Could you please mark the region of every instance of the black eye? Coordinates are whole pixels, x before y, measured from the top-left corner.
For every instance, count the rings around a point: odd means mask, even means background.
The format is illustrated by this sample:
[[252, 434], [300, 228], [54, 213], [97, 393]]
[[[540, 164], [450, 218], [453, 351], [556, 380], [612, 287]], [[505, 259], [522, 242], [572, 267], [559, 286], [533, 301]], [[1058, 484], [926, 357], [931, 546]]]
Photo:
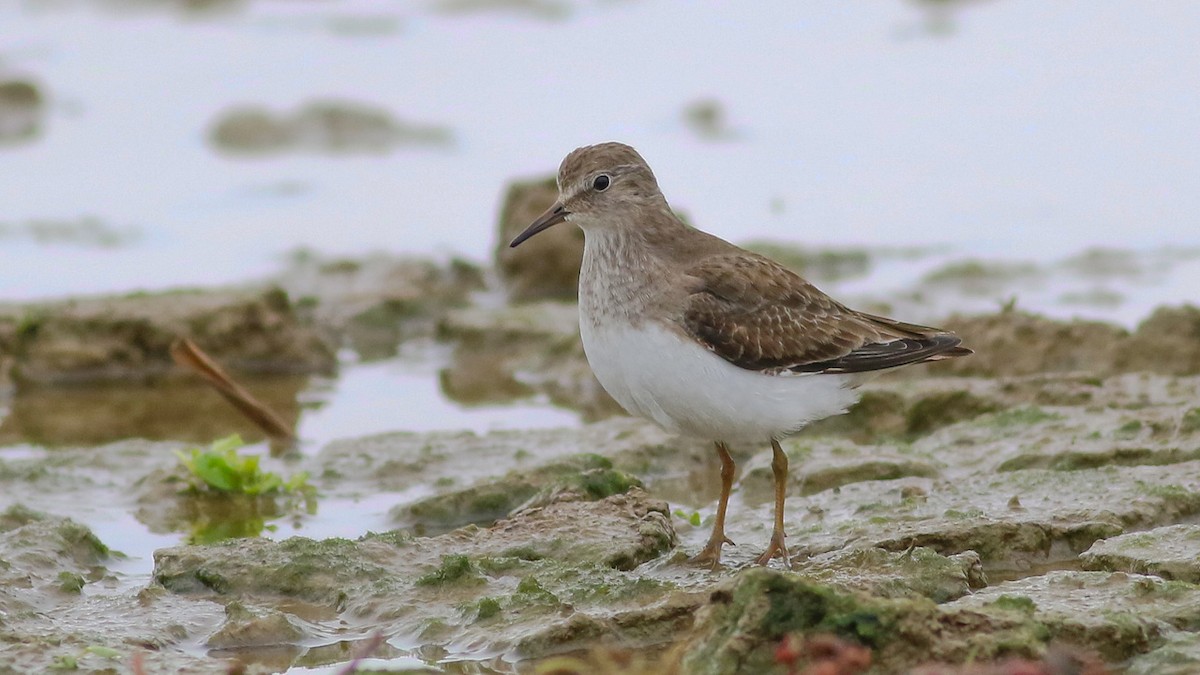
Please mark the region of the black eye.
[[595, 191], [600, 192], [605, 191], [611, 185], [611, 180], [609, 176], [604, 174], [600, 174], [593, 180], [593, 184], [592, 186]]

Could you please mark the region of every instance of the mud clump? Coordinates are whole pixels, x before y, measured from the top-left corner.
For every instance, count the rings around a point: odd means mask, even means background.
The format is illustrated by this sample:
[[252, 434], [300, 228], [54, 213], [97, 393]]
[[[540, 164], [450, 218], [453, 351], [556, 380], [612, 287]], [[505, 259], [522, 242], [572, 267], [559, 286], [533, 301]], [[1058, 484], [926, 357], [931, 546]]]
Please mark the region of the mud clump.
[[684, 672], [713, 675], [736, 672], [783, 673], [788, 671], [776, 662], [777, 648], [789, 634], [828, 634], [872, 649], [872, 660], [880, 672], [900, 672], [933, 658], [960, 661], [969, 658], [990, 659], [1000, 654], [1035, 655], [1049, 638], [1036, 622], [1022, 616], [966, 616], [944, 612], [926, 598], [902, 599], [881, 598], [820, 583], [801, 575], [790, 575], [767, 569], [746, 569], [714, 590], [697, 618], [697, 628], [685, 645], [682, 661]]
[[439, 494], [396, 509], [391, 516], [402, 526], [413, 528], [421, 535], [440, 533], [468, 524], [485, 525], [505, 516], [518, 507], [531, 500], [535, 502], [559, 498], [567, 491], [586, 499], [599, 500], [643, 485], [635, 476], [613, 469], [612, 461], [598, 455], [590, 454], [571, 457], [527, 470], [513, 471], [500, 479], [490, 479], [464, 489]]
[[0, 360], [11, 359], [13, 379], [18, 386], [64, 384], [120, 380], [142, 380], [164, 375], [174, 368], [168, 349], [176, 337], [190, 337], [210, 355], [229, 368], [248, 373], [297, 373], [331, 371], [335, 366], [335, 348], [325, 336], [300, 321], [287, 294], [277, 288], [264, 291], [197, 292], [185, 291], [68, 301], [19, 307], [6, 317], [15, 330], [10, 334], [8, 352], [0, 355]]
[[277, 281], [305, 312], [307, 318], [323, 329], [341, 336], [365, 361], [395, 356], [400, 343], [408, 339], [432, 336], [440, 316], [467, 305], [470, 294], [484, 287], [483, 272], [473, 264], [456, 258], [445, 265], [425, 259], [377, 254], [360, 258], [326, 258], [308, 251], [298, 251]]
[[446, 647], [453, 644], [531, 657], [571, 648], [607, 636], [624, 640], [662, 642], [689, 625], [696, 600], [675, 593], [673, 584], [629, 572], [643, 563], [664, 556], [677, 542], [665, 504], [635, 489], [597, 501], [562, 499], [522, 511], [488, 529], [468, 527], [433, 538], [413, 538], [397, 533], [369, 534], [356, 540], [291, 538], [283, 541], [239, 540], [208, 546], [182, 546], [156, 551], [154, 582], [174, 595], [227, 601], [225, 628], [212, 639], [224, 646], [271, 642], [295, 645], [313, 639], [313, 625], [286, 617], [299, 602], [318, 616], [346, 615], [371, 622], [384, 634], [420, 635], [424, 644]]
[[947, 328], [957, 333], [976, 353], [969, 358], [952, 360], [930, 365], [929, 372], [943, 374], [993, 376], [1016, 376], [1046, 373], [1084, 372], [1101, 377], [1114, 374], [1144, 371], [1176, 375], [1200, 374], [1200, 309], [1190, 305], [1159, 308], [1132, 333], [1114, 325], [1090, 321], [1060, 321], [1022, 312], [1009, 312], [973, 317], [953, 317], [945, 322]]
[[304, 105], [294, 112], [281, 114], [253, 106], [239, 107], [226, 112], [214, 125], [209, 135], [210, 143], [224, 152], [247, 155], [267, 155], [288, 152], [312, 152], [330, 154], [382, 154], [404, 146], [426, 146], [443, 147], [452, 143], [453, 137], [449, 129], [439, 126], [413, 124], [396, 120], [387, 111], [365, 104], [343, 101], [313, 101]]
[[1122, 571], [1140, 574], [1151, 574], [1164, 579], [1200, 583], [1200, 526], [1189, 524], [1179, 524], [1126, 534], [1099, 541], [1081, 556], [1085, 569], [1096, 570]]
[[509, 243], [557, 200], [558, 192], [555, 177], [517, 181], [508, 186], [500, 212], [498, 239], [495, 251], [496, 268], [512, 301], [523, 301], [545, 299], [572, 299], [577, 296], [578, 278], [583, 256], [584, 234], [579, 228], [566, 224], [545, 231], [516, 248], [510, 248]]
[[913, 440], [944, 427], [999, 410], [1004, 406], [999, 400], [960, 389], [931, 391], [917, 396], [906, 397], [895, 391], [883, 390], [866, 390], [860, 400], [845, 414], [824, 419], [806, 427], [801, 436], [843, 435], [859, 443], [875, 442], [884, 439], [900, 439]]
[[1179, 307], [1159, 307], [1137, 329], [1122, 347], [1116, 366], [1122, 372], [1145, 371], [1167, 374], [1190, 375], [1200, 373], [1200, 308], [1190, 305]]
[[0, 147], [30, 140], [37, 137], [41, 132], [44, 121], [46, 104], [42, 91], [35, 83], [24, 79], [0, 80]]

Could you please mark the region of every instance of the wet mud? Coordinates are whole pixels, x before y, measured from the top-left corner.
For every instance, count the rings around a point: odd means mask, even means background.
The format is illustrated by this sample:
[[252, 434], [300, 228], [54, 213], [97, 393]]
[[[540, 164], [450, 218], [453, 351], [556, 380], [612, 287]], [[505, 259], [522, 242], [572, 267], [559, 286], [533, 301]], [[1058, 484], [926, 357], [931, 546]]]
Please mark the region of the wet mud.
[[[959, 663], [1015, 656], [1036, 658], [1064, 644], [1132, 672], [1184, 672], [1200, 665], [1195, 610], [1200, 594], [1194, 532], [1200, 513], [1200, 312], [1192, 307], [1161, 307], [1133, 330], [1095, 322], [1064, 322], [1012, 311], [946, 319], [978, 353], [975, 357], [875, 380], [849, 414], [817, 423], [783, 444], [792, 464], [786, 518], [793, 569], [752, 565], [770, 533], [772, 482], [768, 447], [739, 446], [724, 565], [714, 569], [687, 562], [704, 545], [715, 510], [720, 465], [708, 442], [675, 437], [623, 414], [594, 381], [579, 343], [576, 306], [549, 287], [516, 303], [511, 281], [464, 263], [386, 258], [331, 260], [303, 253], [267, 285], [6, 306], [0, 314], [0, 357], [6, 382], [0, 436], [0, 658], [20, 672], [69, 665], [93, 673], [139, 661], [148, 670], [207, 672], [239, 664], [273, 670], [344, 663], [369, 644], [376, 659], [497, 672], [527, 671], [562, 654], [600, 660], [598, 649], [629, 649], [665, 672], [786, 672], [774, 655], [787, 635], [829, 633], [871, 648], [874, 672], [896, 672], [932, 661]], [[394, 358], [398, 345], [421, 339], [443, 348], [442, 393], [466, 405], [502, 405], [537, 395], [578, 412], [589, 423], [565, 429], [381, 434], [347, 438], [262, 461], [283, 475], [307, 472], [315, 497], [197, 495], [175, 453], [237, 430], [255, 437], [234, 412], [171, 365], [165, 347], [185, 331], [247, 381], [289, 423], [303, 414], [310, 379], [333, 371], [347, 352], [362, 360]], [[833, 276], [855, 273], [862, 260], [831, 254], [798, 257], [794, 263]], [[322, 536], [336, 522], [347, 535]]]

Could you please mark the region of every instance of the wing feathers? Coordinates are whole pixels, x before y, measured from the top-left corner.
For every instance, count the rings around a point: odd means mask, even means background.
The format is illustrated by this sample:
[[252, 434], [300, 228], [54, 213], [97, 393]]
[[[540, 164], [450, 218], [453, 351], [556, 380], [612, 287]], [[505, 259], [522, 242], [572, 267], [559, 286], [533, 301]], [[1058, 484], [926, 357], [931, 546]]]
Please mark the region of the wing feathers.
[[808, 373], [850, 373], [870, 371], [970, 354], [970, 350], [959, 346], [960, 338], [945, 331], [854, 311], [844, 307], [795, 274], [768, 259], [750, 254], [732, 254], [707, 257], [688, 270], [694, 282], [684, 307], [683, 324], [689, 334], [729, 362], [749, 370]]

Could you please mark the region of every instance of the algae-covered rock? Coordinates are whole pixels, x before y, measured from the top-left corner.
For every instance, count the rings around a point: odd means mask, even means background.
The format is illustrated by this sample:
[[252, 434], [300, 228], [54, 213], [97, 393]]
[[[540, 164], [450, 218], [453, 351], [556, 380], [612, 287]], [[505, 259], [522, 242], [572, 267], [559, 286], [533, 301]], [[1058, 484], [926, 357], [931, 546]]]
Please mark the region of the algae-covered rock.
[[1129, 661], [1126, 675], [1192, 675], [1200, 671], [1200, 634], [1194, 632], [1177, 631], [1168, 634], [1162, 643], [1144, 654], [1135, 657]]
[[1022, 312], [1004, 312], [974, 317], [953, 317], [944, 322], [944, 327], [957, 333], [975, 353], [970, 358], [953, 360], [931, 365], [930, 371], [963, 375], [1026, 375], [1050, 372], [1074, 372], [1107, 373], [1128, 333], [1122, 329], [1106, 323], [1079, 320], [1064, 322]]
[[85, 672], [107, 672], [117, 663], [129, 663], [135, 651], [154, 651], [145, 657], [147, 666], [156, 672], [175, 672], [210, 660], [175, 649], [161, 649], [177, 645], [188, 637], [203, 634], [215, 627], [215, 612], [206, 604], [112, 591], [116, 575], [108, 566], [124, 559], [123, 555], [108, 548], [89, 528], [73, 520], [14, 505], [0, 512], [0, 665], [5, 672], [48, 672], [69, 662]]
[[485, 524], [497, 520], [540, 493], [547, 499], [569, 490], [583, 498], [595, 500], [626, 492], [633, 487], [641, 487], [641, 482], [636, 477], [614, 469], [611, 461], [594, 453], [569, 457], [527, 470], [512, 471], [504, 476], [483, 481], [463, 489], [449, 491], [402, 506], [394, 510], [392, 516], [399, 526], [415, 528], [418, 534], [435, 534], [468, 524]]
[[866, 592], [875, 597], [890, 598], [906, 598], [925, 597], [939, 604], [961, 597], [987, 585], [979, 556], [973, 550], [952, 556], [943, 556], [928, 548], [915, 547], [905, 552], [888, 551], [878, 548], [850, 548], [815, 556], [797, 564], [794, 569], [798, 573], [819, 582]]
[[1200, 525], [1188, 524], [1177, 524], [1145, 531], [1126, 534], [1098, 541], [1081, 556], [1085, 569], [1096, 570], [1115, 570], [1143, 574], [1151, 574], [1165, 579], [1200, 583]]
[[[872, 446], [836, 445], [815, 455], [813, 443], [798, 439], [785, 442], [784, 448], [789, 457], [791, 467], [788, 478], [790, 494], [810, 495], [859, 482], [891, 480], [907, 477], [920, 477], [931, 478], [939, 476], [939, 469], [931, 463]], [[740, 484], [746, 492], [746, 498], [756, 503], [773, 498], [774, 480], [768, 456], [760, 454], [746, 464]]]
[[[1098, 539], [1145, 527], [1173, 522], [1200, 511], [1200, 461], [1163, 467], [1141, 466], [1118, 470], [1111, 467], [1070, 472], [1029, 470], [992, 475], [979, 475], [935, 483], [920, 479], [856, 483], [788, 502], [792, 551], [816, 554], [855, 544], [902, 551], [914, 545], [929, 547], [945, 555], [975, 550], [988, 565], [1008, 565], [1018, 561], [1044, 561], [1051, 556], [1074, 556]], [[756, 514], [731, 509], [731, 522], [735, 533], [747, 517], [768, 523], [769, 504], [764, 504]], [[902, 487], [919, 486], [922, 491], [920, 499], [906, 498]]]
[[209, 648], [226, 649], [230, 648], [261, 647], [294, 644], [302, 640], [306, 634], [287, 615], [276, 610], [247, 607], [234, 600], [225, 607], [226, 619], [221, 628], [207, 639], [206, 644]]
[[1168, 374], [1191, 375], [1200, 373], [1200, 308], [1192, 305], [1186, 305], [1179, 307], [1159, 307], [1141, 324], [1120, 351], [1116, 366], [1123, 371], [1146, 371]]
[[309, 251], [300, 251], [293, 255], [287, 268], [276, 279], [313, 323], [341, 335], [364, 360], [395, 356], [400, 341], [431, 335], [440, 316], [452, 310], [465, 307], [471, 292], [483, 289], [483, 272], [471, 263], [456, 259], [444, 264], [420, 258], [379, 254], [353, 258], [328, 258]]
[[1045, 373], [1083, 372], [1095, 377], [1132, 372], [1150, 372], [1179, 375], [1200, 374], [1200, 309], [1190, 305], [1179, 307], [1160, 307], [1132, 333], [1114, 325], [1091, 321], [1061, 321], [1018, 311], [971, 317], [952, 317], [944, 322], [945, 327], [959, 334], [976, 353], [970, 358], [952, 360], [930, 365], [931, 372], [964, 375], [1018, 376]]
[[0, 513], [0, 619], [7, 613], [55, 605], [65, 595], [78, 594], [87, 583], [99, 580], [108, 574], [106, 563], [125, 556], [112, 551], [85, 526], [73, 520], [42, 513], [17, 504]]
[[1200, 630], [1200, 586], [1134, 574], [1097, 572], [1053, 572], [1046, 575], [1011, 581], [986, 588], [945, 605], [945, 611], [989, 611], [993, 608], [1016, 607], [1044, 626], [1049, 636], [1056, 640], [1094, 650], [1111, 662], [1121, 661], [1161, 645], [1174, 630]]
[[496, 430], [483, 435], [470, 432], [392, 433], [336, 441], [323, 448], [315, 460], [313, 474], [326, 487], [351, 485], [358, 489], [393, 491], [407, 490], [416, 486], [442, 494], [460, 491], [466, 487], [497, 479], [509, 472], [560, 474], [565, 467], [552, 468], [562, 462], [579, 462], [580, 467], [601, 468], [604, 462], [597, 454], [614, 458], [613, 467], [621, 472], [642, 476], [646, 454], [666, 455], [662, 463], [678, 453], [712, 445], [673, 437], [653, 425], [630, 418], [618, 418], [578, 428], [519, 430]]
[[304, 637], [287, 639], [292, 644], [313, 639], [314, 627], [270, 610], [291, 614], [297, 601], [314, 613], [334, 613], [370, 621], [388, 634], [421, 635], [422, 643], [537, 655], [578, 645], [581, 639], [606, 635], [637, 641], [661, 641], [680, 631], [695, 601], [674, 595], [672, 583], [629, 572], [646, 562], [661, 557], [674, 546], [675, 538], [665, 503], [651, 499], [639, 489], [595, 501], [554, 501], [522, 511], [488, 529], [469, 527], [433, 538], [413, 538], [394, 534], [368, 535], [356, 540], [337, 539], [237, 540], [214, 545], [177, 547], [156, 551], [154, 581], [173, 594], [237, 601], [219, 638], [222, 642], [266, 639], [243, 625], [267, 623], [266, 635], [284, 639], [293, 628], [304, 631]]
[[786, 634], [797, 632], [831, 633], [878, 649], [899, 638], [898, 623], [906, 612], [932, 615], [936, 608], [929, 600], [900, 600], [877, 598], [812, 581], [801, 575], [787, 575], [770, 569], [745, 569], [712, 593], [709, 603], [697, 618], [697, 630], [689, 640], [683, 663], [685, 671], [699, 674], [750, 673], [782, 673], [786, 670], [774, 660], [774, 649]]
[[134, 380], [163, 375], [174, 368], [168, 349], [176, 337], [189, 337], [218, 362], [231, 369], [259, 373], [331, 371], [335, 364], [334, 346], [316, 330], [299, 322], [288, 295], [276, 289], [264, 291], [195, 292], [183, 291], [76, 300], [25, 307], [16, 344], [14, 375], [19, 384], [73, 383], [104, 380]]
[[782, 673], [786, 670], [774, 662], [775, 651], [784, 635], [826, 633], [872, 648], [876, 672], [903, 672], [922, 662], [977, 663], [1008, 656], [1032, 657], [1040, 655], [1051, 642], [1094, 650], [1110, 661], [1120, 661], [1152, 649], [1180, 630], [1195, 630], [1200, 589], [1192, 585], [1122, 574], [1063, 572], [992, 586], [939, 607], [925, 599], [888, 599], [827, 586], [802, 576], [762, 569], [747, 569], [718, 588], [698, 617], [697, 630], [687, 642], [683, 663], [687, 673]]

